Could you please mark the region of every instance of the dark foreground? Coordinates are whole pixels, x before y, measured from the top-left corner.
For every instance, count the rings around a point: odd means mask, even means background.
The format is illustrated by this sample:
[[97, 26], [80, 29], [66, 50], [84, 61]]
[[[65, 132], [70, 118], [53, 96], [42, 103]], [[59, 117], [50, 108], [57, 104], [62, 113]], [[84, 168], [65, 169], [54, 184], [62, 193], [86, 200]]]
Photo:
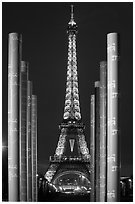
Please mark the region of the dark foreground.
[[38, 201], [41, 202], [45, 201], [48, 202], [90, 202], [90, 194], [84, 195], [76, 195], [72, 194], [68, 195], [70, 194], [65, 194], [57, 192], [57, 193], [54, 194], [50, 193], [51, 194], [43, 195], [39, 194], [39, 198]]
[[[38, 197], [38, 201], [41, 202], [90, 202], [90, 194], [81, 195], [77, 194], [79, 195], [69, 194], [57, 193], [50, 193], [46, 194], [46, 195], [41, 192], [39, 192]], [[125, 196], [121, 196], [120, 201], [121, 202], [133, 202], [133, 195], [129, 195]]]
[[[62, 194], [64, 195], [58, 193], [54, 194], [49, 194], [45, 196], [46, 195], [41, 194], [41, 191], [38, 196], [38, 202], [90, 202], [90, 195], [85, 196], [83, 195], [72, 195], [64, 194], [66, 195]], [[127, 196], [121, 197], [120, 202], [133, 202], [133, 195], [131, 196]], [[7, 195], [1, 200], [4, 201], [8, 201]]]

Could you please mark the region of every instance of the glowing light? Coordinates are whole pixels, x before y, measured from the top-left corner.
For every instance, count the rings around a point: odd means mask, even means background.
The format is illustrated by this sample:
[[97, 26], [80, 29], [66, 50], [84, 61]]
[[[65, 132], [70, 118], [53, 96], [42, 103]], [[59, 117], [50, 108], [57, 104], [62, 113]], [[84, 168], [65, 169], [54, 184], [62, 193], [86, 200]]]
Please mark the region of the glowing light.
[[[66, 136], [65, 131], [63, 131], [59, 138], [58, 146], [57, 146], [55, 154], [58, 156], [62, 155], [64, 151], [65, 143], [66, 142], [65, 138]], [[65, 116], [66, 118], [66, 113]]]
[[69, 39], [68, 50], [68, 58], [67, 75], [66, 92], [66, 98], [64, 110], [64, 119], [73, 118], [80, 120], [81, 118], [79, 103], [78, 83], [77, 74], [77, 65], [76, 48], [76, 34], [72, 33], [69, 32], [68, 41]]
[[89, 153], [89, 149], [87, 148], [87, 144], [85, 140], [85, 138], [83, 134], [79, 134], [78, 136], [79, 138], [79, 142], [81, 153], [88, 158], [90, 158]]
[[73, 151], [75, 139], [70, 139], [69, 141], [70, 143], [70, 147], [72, 153]]

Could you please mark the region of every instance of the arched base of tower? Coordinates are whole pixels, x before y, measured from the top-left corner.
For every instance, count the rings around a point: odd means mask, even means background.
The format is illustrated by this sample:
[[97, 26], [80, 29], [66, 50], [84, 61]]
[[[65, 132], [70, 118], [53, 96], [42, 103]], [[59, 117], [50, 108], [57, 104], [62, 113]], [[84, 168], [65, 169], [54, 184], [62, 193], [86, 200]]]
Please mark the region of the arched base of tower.
[[65, 162], [61, 162], [51, 163], [49, 168], [45, 175], [46, 178], [48, 178], [48, 194], [45, 195], [45, 199], [47, 200], [47, 199], [51, 201], [50, 199], [61, 201], [71, 201], [69, 200], [78, 202], [78, 196], [80, 197], [80, 201], [90, 201], [91, 184], [90, 179], [90, 173], [89, 164], [88, 162], [80, 161], [70, 161]]
[[68, 170], [63, 172], [59, 172], [56, 176], [52, 182], [53, 186], [54, 185], [57, 192], [68, 194], [75, 194], [73, 195], [81, 194], [85, 194], [90, 193], [91, 187], [89, 179], [86, 174], [80, 171], [75, 170], [71, 169], [73, 170]]

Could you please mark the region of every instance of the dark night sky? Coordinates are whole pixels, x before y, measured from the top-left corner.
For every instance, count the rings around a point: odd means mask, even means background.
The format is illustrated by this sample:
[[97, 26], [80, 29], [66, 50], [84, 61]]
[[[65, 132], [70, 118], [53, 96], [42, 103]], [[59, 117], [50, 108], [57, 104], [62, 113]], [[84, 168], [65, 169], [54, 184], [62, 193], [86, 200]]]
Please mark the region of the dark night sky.
[[[3, 90], [2, 95], [3, 139], [3, 143], [7, 144], [7, 57], [8, 33], [13, 32], [22, 33], [23, 41], [23, 60], [29, 61], [30, 78], [33, 82], [33, 93], [37, 94], [38, 100], [38, 163], [39, 171], [45, 171], [48, 164], [49, 156], [54, 154], [59, 136], [59, 131], [58, 126], [62, 121], [64, 105], [66, 77], [67, 51], [67, 37], [66, 30], [70, 17], [70, 3], [48, 3], [3, 3], [2, 14], [2, 55], [3, 75], [2, 86]], [[78, 64], [79, 86], [81, 109], [82, 117], [86, 127], [85, 133], [88, 146], [90, 137], [90, 95], [94, 93], [94, 82], [99, 79], [99, 62], [106, 59], [106, 34], [110, 32], [118, 32], [120, 35], [120, 116], [121, 150], [121, 162], [122, 170], [121, 175], [132, 175], [133, 151], [133, 66], [133, 12], [132, 3], [88, 3], [74, 3], [75, 9], [75, 20], [78, 25], [79, 32], [77, 39], [77, 52]]]

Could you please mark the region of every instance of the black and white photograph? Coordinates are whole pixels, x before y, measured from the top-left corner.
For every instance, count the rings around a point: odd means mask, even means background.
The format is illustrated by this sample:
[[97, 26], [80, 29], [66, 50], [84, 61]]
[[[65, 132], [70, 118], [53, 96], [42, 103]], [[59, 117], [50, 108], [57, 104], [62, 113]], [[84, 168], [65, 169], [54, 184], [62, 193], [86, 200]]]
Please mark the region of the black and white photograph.
[[78, 1], [64, 2], [8, 2], [2, 1], [2, 8], [2, 201], [15, 202], [133, 202], [133, 2], [82, 2]]

